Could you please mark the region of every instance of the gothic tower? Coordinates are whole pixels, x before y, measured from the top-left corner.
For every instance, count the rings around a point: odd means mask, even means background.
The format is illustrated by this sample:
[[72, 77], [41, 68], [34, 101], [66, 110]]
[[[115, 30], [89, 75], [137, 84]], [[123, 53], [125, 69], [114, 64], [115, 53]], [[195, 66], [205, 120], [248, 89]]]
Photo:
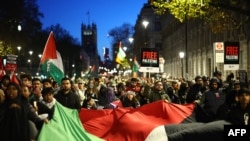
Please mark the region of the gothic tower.
[[81, 57], [83, 64], [83, 70], [87, 70], [90, 68], [92, 68], [92, 71], [97, 72], [99, 65], [99, 58], [100, 58], [98, 54], [97, 43], [97, 29], [96, 24], [93, 23], [92, 25], [88, 24], [89, 25], [83, 24], [81, 26], [81, 36], [82, 44]]

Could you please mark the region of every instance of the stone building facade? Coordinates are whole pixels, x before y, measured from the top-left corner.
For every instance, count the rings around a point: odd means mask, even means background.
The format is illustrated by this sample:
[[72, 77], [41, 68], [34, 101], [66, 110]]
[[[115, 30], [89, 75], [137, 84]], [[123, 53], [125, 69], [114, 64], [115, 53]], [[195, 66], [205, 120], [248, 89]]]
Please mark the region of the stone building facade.
[[[202, 75], [207, 76], [211, 78], [213, 73], [216, 69], [222, 72], [223, 79], [226, 79], [226, 76], [231, 73], [234, 73], [235, 79], [239, 76], [238, 71], [244, 71], [248, 74], [250, 73], [250, 20], [245, 23], [238, 29], [233, 30], [215, 34], [204, 23], [198, 20], [190, 20], [186, 22], [182, 23], [175, 19], [171, 14], [167, 13], [163, 15], [156, 15], [153, 10], [149, 4], [145, 4], [142, 9], [138, 17], [135, 27], [134, 42], [135, 47], [135, 52], [139, 57], [140, 47], [144, 46], [142, 40], [145, 32], [141, 24], [142, 20], [146, 18], [149, 22], [149, 26], [147, 30], [149, 36], [148, 39], [150, 45], [148, 46], [154, 48], [159, 47], [159, 54], [163, 57], [165, 61], [164, 66], [164, 72], [170, 76], [177, 78], [181, 77], [182, 68], [184, 72], [184, 78], [191, 80], [197, 75]], [[224, 63], [215, 63], [213, 45], [214, 42], [239, 42], [240, 46], [239, 70], [224, 70]], [[183, 68], [181, 65], [181, 60], [178, 53], [182, 51], [186, 54], [183, 61]], [[249, 81], [250, 75], [248, 75]], [[239, 19], [241, 16], [239, 14]]]

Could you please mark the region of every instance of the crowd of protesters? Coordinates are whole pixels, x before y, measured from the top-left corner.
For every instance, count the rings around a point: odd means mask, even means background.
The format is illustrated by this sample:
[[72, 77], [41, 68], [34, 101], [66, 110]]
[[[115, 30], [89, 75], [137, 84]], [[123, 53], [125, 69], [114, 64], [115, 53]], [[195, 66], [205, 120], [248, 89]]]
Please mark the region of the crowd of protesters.
[[19, 85], [11, 81], [10, 76], [6, 75], [0, 79], [0, 131], [2, 134], [1, 139], [10, 141], [23, 140], [36, 140], [42, 125], [53, 117], [54, 107], [55, 103], [58, 102], [66, 107], [80, 111], [83, 108], [94, 110], [107, 109], [114, 109], [119, 107], [130, 108], [138, 108], [142, 106], [159, 100], [163, 100], [170, 103], [179, 104], [187, 104], [194, 103], [199, 106], [206, 115], [203, 121], [208, 122], [218, 120], [227, 120], [235, 124], [243, 124], [247, 125], [249, 123], [250, 105], [250, 92], [248, 88], [244, 87], [230, 74], [224, 82], [220, 71], [216, 71], [211, 78], [197, 75], [194, 80], [188, 81], [183, 79], [179, 80], [169, 80], [165, 78], [157, 79], [147, 78], [134, 78], [123, 79], [112, 76], [104, 78], [100, 77], [95, 77], [86, 79], [82, 78], [78, 78], [74, 81], [66, 77], [61, 80], [60, 85], [51, 78], [42, 79], [33, 77], [29, 74], [21, 74]]

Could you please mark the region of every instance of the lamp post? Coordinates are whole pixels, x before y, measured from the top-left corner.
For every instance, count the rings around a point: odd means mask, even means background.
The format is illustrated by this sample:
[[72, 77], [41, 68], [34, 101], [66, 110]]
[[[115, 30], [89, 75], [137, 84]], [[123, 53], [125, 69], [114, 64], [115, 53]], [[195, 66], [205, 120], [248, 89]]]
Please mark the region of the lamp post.
[[179, 52], [179, 56], [181, 60], [181, 74], [183, 80], [183, 59], [185, 55], [184, 52], [180, 51], [182, 52]]
[[[144, 43], [146, 48], [147, 47], [149, 46], [146, 44], [148, 44], [147, 41], [148, 43], [147, 38], [147, 31], [146, 30], [149, 23], [147, 20], [143, 20], [143, 22], [142, 23], [145, 29], [145, 43]], [[148, 76], [150, 79], [151, 75], [150, 77], [150, 72], [148, 72]], [[151, 62], [150, 65], [151, 67]]]
[[149, 23], [147, 20], [143, 20], [143, 22], [142, 23], [145, 29], [145, 43], [144, 43], [146, 47], [147, 45], [147, 34], [146, 30]]
[[28, 59], [27, 62], [29, 66], [30, 71], [31, 69], [31, 59]]
[[33, 62], [32, 57], [33, 51], [31, 49], [28, 53], [30, 54], [30, 59], [28, 59], [29, 68], [31, 73], [33, 72], [32, 69], [32, 64]]
[[17, 46], [18, 53], [17, 58], [17, 69], [19, 72], [21, 65], [22, 67], [21, 60], [21, 53], [20, 52], [22, 47], [21, 46]]

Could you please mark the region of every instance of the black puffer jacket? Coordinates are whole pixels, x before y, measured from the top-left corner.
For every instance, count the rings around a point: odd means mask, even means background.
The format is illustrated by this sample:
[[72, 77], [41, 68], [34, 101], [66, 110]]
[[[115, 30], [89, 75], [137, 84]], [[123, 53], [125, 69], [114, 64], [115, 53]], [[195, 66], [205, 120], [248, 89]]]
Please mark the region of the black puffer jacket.
[[66, 107], [73, 109], [77, 109], [79, 111], [81, 107], [80, 100], [77, 94], [72, 91], [73, 90], [69, 91], [66, 95], [61, 89], [54, 97], [59, 103]]

